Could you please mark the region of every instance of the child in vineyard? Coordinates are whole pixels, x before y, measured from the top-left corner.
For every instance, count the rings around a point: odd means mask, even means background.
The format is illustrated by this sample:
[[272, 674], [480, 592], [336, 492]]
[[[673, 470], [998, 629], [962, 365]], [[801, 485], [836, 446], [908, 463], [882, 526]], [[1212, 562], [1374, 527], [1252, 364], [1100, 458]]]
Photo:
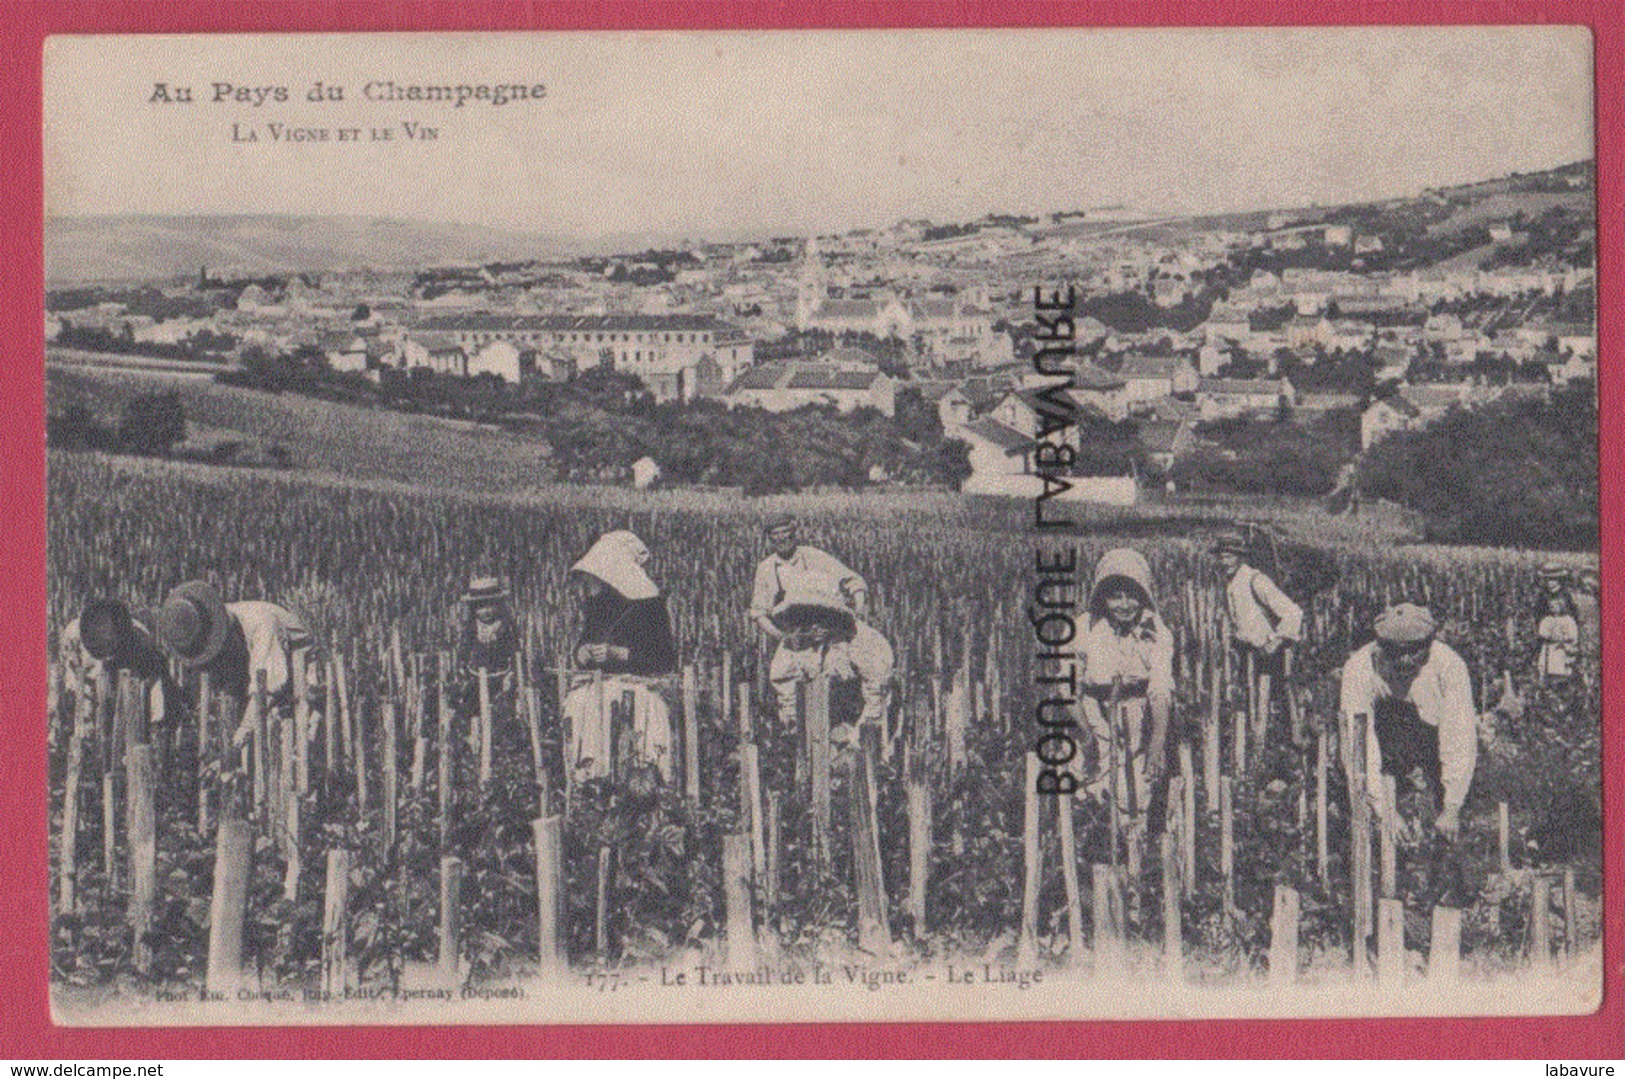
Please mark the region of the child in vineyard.
[[[1172, 711], [1174, 643], [1171, 631], [1157, 613], [1148, 562], [1138, 551], [1124, 548], [1107, 551], [1096, 564], [1088, 605], [1088, 627], [1080, 639], [1084, 714], [1093, 733], [1098, 763], [1094, 780], [1080, 789], [1096, 797], [1110, 798], [1114, 790], [1119, 810], [1132, 822], [1144, 822], [1167, 766], [1169, 720]], [[1119, 764], [1115, 777], [1110, 766], [1113, 738], [1111, 721], [1114, 704], [1119, 717], [1117, 751]]]
[[1565, 592], [1543, 594], [1545, 610], [1538, 623], [1537, 632], [1540, 642], [1537, 660], [1537, 675], [1543, 681], [1566, 681], [1573, 676], [1575, 659], [1580, 633], [1573, 598]]
[[1534, 612], [1540, 646], [1537, 655], [1537, 676], [1541, 679], [1566, 679], [1575, 676], [1577, 663], [1594, 664], [1598, 654], [1600, 628], [1595, 590], [1585, 578], [1577, 579], [1568, 567], [1556, 562], [1547, 562], [1540, 569], [1541, 593]]
[[[486, 679], [486, 699], [493, 712], [513, 713], [516, 682], [515, 662], [518, 646], [518, 630], [510, 605], [509, 593], [498, 578], [481, 576], [472, 578], [460, 601], [463, 613], [459, 655], [465, 678], [461, 704], [464, 712], [471, 714], [480, 708], [480, 679]], [[512, 741], [518, 724], [506, 723], [498, 726], [496, 730], [509, 732], [507, 740]]]
[[582, 778], [609, 778], [619, 746], [612, 745], [612, 704], [631, 694], [633, 703], [628, 751], [638, 760], [655, 767], [663, 782], [671, 782], [674, 759], [669, 707], [662, 694], [677, 664], [666, 601], [644, 568], [651, 555], [646, 545], [630, 531], [613, 531], [602, 535], [570, 570], [581, 595], [582, 635], [573, 655], [577, 670], [562, 709], [568, 726], [571, 765]]

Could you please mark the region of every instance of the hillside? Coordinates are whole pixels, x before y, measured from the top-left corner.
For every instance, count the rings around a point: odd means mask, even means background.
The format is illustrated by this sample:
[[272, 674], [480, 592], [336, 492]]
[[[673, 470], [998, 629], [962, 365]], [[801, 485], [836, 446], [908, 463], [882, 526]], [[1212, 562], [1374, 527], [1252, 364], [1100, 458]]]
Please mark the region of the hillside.
[[325, 270], [364, 266], [385, 269], [415, 270], [434, 263], [553, 257], [565, 251], [566, 244], [556, 238], [462, 224], [443, 224], [354, 216], [234, 215], [165, 216], [52, 217], [45, 228], [45, 269], [48, 283], [138, 279], [151, 280], [197, 273], [199, 266], [228, 267], [256, 273], [292, 270]]
[[52, 365], [47, 366], [47, 403], [52, 412], [80, 402], [100, 417], [110, 420], [131, 397], [172, 389], [179, 391], [195, 446], [223, 439], [232, 439], [262, 447], [280, 444], [288, 449], [295, 467], [321, 472], [475, 491], [521, 491], [541, 485], [544, 444], [469, 422], [358, 407], [289, 394], [272, 394], [169, 373]]
[[1431, 235], [1452, 234], [1522, 215], [1531, 221], [1555, 209], [1584, 220], [1594, 219], [1594, 182], [1592, 161], [1581, 161], [1546, 170], [1424, 191], [1412, 197], [1304, 208], [1284, 207], [1273, 213], [1261, 211], [1201, 215], [1149, 223], [1131, 235], [1144, 239], [1218, 231], [1254, 232], [1267, 229], [1273, 217], [1285, 228], [1322, 224], [1352, 224], [1362, 231], [1380, 234], [1425, 233]]

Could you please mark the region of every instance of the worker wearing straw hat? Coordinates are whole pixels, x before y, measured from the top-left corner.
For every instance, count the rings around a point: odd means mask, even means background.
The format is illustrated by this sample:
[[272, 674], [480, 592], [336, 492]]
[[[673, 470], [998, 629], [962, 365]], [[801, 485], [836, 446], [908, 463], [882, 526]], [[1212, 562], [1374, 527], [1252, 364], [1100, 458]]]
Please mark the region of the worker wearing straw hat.
[[[506, 721], [516, 716], [518, 632], [508, 590], [498, 577], [475, 575], [460, 598], [461, 624], [458, 660], [460, 670], [459, 707], [465, 714], [494, 718], [490, 734], [500, 744], [522, 748], [525, 735], [521, 723]], [[469, 736], [477, 744], [477, 726]]]
[[[569, 760], [576, 774], [588, 779], [610, 778], [621, 761], [634, 767], [652, 765], [666, 783], [672, 780], [674, 757], [669, 707], [663, 695], [677, 660], [665, 599], [645, 568], [650, 559], [649, 549], [633, 532], [621, 530], [601, 535], [570, 571], [580, 597], [582, 634], [572, 656], [577, 669], [563, 707], [569, 733]], [[617, 745], [610, 704], [632, 695], [633, 708], [624, 742]]]
[[167, 717], [169, 708], [179, 708], [183, 695], [171, 676], [167, 663], [155, 637], [155, 612], [145, 607], [133, 611], [117, 600], [99, 599], [89, 602], [79, 616], [68, 623], [59, 634], [57, 655], [64, 671], [63, 688], [77, 699], [86, 699], [101, 672], [108, 674], [110, 688], [115, 688], [120, 671], [126, 671], [150, 683], [150, 708], [155, 719]]
[[[863, 699], [858, 724], [881, 725], [888, 703], [895, 662], [891, 644], [876, 629], [856, 616], [837, 594], [802, 588], [786, 592], [768, 615], [779, 636], [779, 645], [770, 669], [770, 679], [777, 694], [781, 719], [794, 715], [798, 684], [825, 676], [835, 682], [858, 682]], [[839, 722], [831, 730], [832, 741], [849, 744], [856, 737], [853, 725]]]
[[1433, 823], [1439, 834], [1452, 839], [1458, 834], [1460, 813], [1473, 777], [1477, 752], [1477, 720], [1468, 668], [1461, 656], [1435, 637], [1436, 623], [1428, 607], [1404, 603], [1385, 609], [1374, 622], [1375, 640], [1354, 651], [1342, 668], [1341, 711], [1346, 718], [1367, 716], [1364, 732], [1354, 731], [1353, 737], [1365, 737], [1368, 796], [1377, 807], [1382, 805], [1382, 776], [1395, 776], [1397, 791], [1419, 790], [1437, 810]]
[[245, 704], [261, 673], [272, 705], [286, 704], [291, 699], [294, 652], [311, 647], [312, 636], [304, 621], [286, 608], [266, 601], [224, 602], [219, 590], [205, 581], [193, 580], [173, 588], [157, 614], [157, 635], [162, 647], [188, 668], [209, 673], [217, 691], [229, 694], [235, 701]]
[[[794, 715], [797, 684], [838, 669], [850, 670], [865, 686], [864, 722], [879, 722], [884, 710], [893, 661], [890, 645], [880, 633], [862, 621], [867, 609], [867, 584], [864, 578], [830, 553], [801, 541], [800, 524], [792, 514], [779, 513], [766, 520], [764, 531], [770, 550], [755, 571], [748, 615], [775, 645], [768, 676], [777, 693], [781, 720]], [[855, 622], [851, 635], [846, 637], [844, 621], [839, 627], [817, 618], [822, 627], [787, 624], [775, 612], [782, 612], [793, 595], [843, 612]], [[831, 659], [826, 653], [831, 642], [845, 646]], [[807, 631], [790, 635], [795, 627]], [[812, 640], [822, 632], [822, 641]]]

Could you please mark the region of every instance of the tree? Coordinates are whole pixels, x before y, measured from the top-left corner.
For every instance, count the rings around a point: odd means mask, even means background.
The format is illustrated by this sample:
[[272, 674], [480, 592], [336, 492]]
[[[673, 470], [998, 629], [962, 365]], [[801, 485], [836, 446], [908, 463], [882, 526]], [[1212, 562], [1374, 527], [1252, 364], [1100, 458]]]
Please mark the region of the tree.
[[119, 439], [126, 449], [135, 453], [153, 456], [167, 456], [175, 445], [186, 438], [186, 415], [177, 390], [164, 393], [143, 395], [132, 398], [123, 408], [119, 428]]
[[1364, 455], [1355, 481], [1363, 495], [1390, 499], [1425, 514], [1429, 539], [1445, 542], [1569, 549], [1595, 549], [1598, 543], [1597, 405], [1589, 385], [1554, 391], [1549, 399], [1525, 398], [1493, 404], [1476, 410], [1454, 410], [1428, 426], [1387, 436]]

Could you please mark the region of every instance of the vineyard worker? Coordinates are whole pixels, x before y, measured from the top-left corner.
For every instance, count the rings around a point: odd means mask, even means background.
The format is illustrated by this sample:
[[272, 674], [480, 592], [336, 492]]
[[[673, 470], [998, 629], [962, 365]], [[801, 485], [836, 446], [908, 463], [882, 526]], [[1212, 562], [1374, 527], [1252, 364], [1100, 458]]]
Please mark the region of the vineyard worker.
[[466, 707], [477, 707], [479, 687], [477, 681], [482, 671], [490, 677], [488, 688], [492, 694], [502, 692], [511, 686], [518, 639], [517, 625], [509, 603], [509, 592], [497, 577], [475, 576], [459, 600], [462, 610], [459, 658], [466, 675]]
[[577, 670], [563, 708], [569, 729], [571, 766], [587, 778], [609, 778], [613, 760], [610, 703], [620, 701], [628, 691], [634, 696], [630, 751], [636, 759], [655, 766], [664, 781], [671, 782], [674, 759], [669, 707], [659, 691], [663, 678], [676, 670], [676, 652], [665, 600], [645, 569], [651, 555], [646, 545], [631, 531], [613, 531], [602, 535], [572, 568], [572, 578], [581, 595], [582, 634], [573, 655]]
[[[886, 712], [895, 664], [892, 646], [880, 632], [854, 614], [837, 594], [803, 590], [789, 591], [768, 615], [778, 635], [779, 644], [769, 674], [778, 698], [780, 718], [794, 716], [798, 684], [825, 676], [836, 682], [858, 682], [863, 699], [858, 725], [881, 725]], [[849, 745], [857, 739], [853, 725], [839, 722], [831, 729], [831, 741]]]
[[770, 680], [778, 690], [781, 718], [794, 715], [795, 684], [813, 676], [821, 662], [805, 648], [786, 648], [784, 630], [774, 621], [773, 612], [791, 594], [833, 597], [856, 618], [861, 619], [867, 610], [867, 584], [864, 578], [834, 556], [814, 546], [801, 543], [799, 523], [793, 515], [784, 512], [769, 518], [764, 528], [770, 551], [756, 568], [748, 614], [766, 636], [776, 644], [769, 671]]
[[1588, 572], [1577, 576], [1563, 564], [1551, 560], [1540, 567], [1541, 594], [1535, 613], [1537, 628], [1551, 613], [1551, 600], [1562, 599], [1575, 622], [1576, 634], [1569, 647], [1569, 659], [1577, 661], [1595, 662], [1599, 654], [1601, 628], [1597, 598], [1596, 577]]
[[1251, 549], [1240, 533], [1227, 533], [1216, 542], [1215, 551], [1227, 578], [1225, 589], [1226, 608], [1232, 629], [1232, 639], [1244, 659], [1250, 653], [1254, 658], [1253, 670], [1255, 678], [1270, 674], [1273, 686], [1285, 691], [1286, 658], [1290, 647], [1301, 638], [1304, 618], [1302, 609], [1266, 574], [1246, 561]]
[[291, 704], [294, 653], [311, 648], [313, 637], [302, 619], [284, 607], [266, 601], [224, 602], [218, 589], [203, 580], [188, 581], [172, 590], [156, 616], [159, 642], [186, 667], [210, 674], [214, 690], [230, 695], [233, 700], [245, 705], [262, 672], [269, 703], [274, 707]]
[[1573, 674], [1580, 633], [1573, 599], [1566, 592], [1543, 596], [1547, 610], [1537, 623], [1537, 634], [1540, 644], [1537, 656], [1537, 675], [1542, 680], [1568, 680]]
[[1376, 640], [1356, 650], [1342, 668], [1341, 708], [1346, 717], [1366, 716], [1367, 796], [1380, 807], [1383, 774], [1395, 776], [1398, 791], [1413, 786], [1413, 775], [1420, 770], [1424, 789], [1440, 809], [1434, 823], [1438, 833], [1451, 840], [1458, 836], [1460, 812], [1472, 779], [1477, 755], [1477, 726], [1468, 666], [1450, 646], [1434, 639], [1437, 624], [1427, 607], [1405, 603], [1384, 610], [1375, 621]]
[[[521, 723], [503, 721], [514, 716], [516, 707], [518, 628], [510, 603], [510, 594], [499, 578], [492, 576], [474, 576], [459, 601], [462, 611], [459, 656], [462, 678], [459, 690], [459, 710], [466, 714], [478, 716], [481, 700], [480, 679], [485, 678], [486, 700], [493, 719], [492, 735], [498, 746], [513, 745], [524, 737]], [[477, 748], [478, 727], [471, 724], [470, 738]]]
[[467, 667], [474, 671], [508, 672], [513, 663], [518, 645], [516, 622], [510, 606], [509, 592], [497, 577], [473, 577], [460, 600], [464, 610], [462, 641], [462, 655]]
[[169, 705], [179, 706], [184, 694], [172, 678], [154, 632], [155, 613], [145, 608], [133, 612], [119, 601], [100, 599], [89, 602], [79, 617], [69, 622], [58, 637], [58, 657], [64, 668], [63, 688], [79, 700], [88, 700], [102, 671], [107, 673], [109, 690], [116, 693], [121, 670], [150, 683], [150, 715], [156, 719], [167, 718]]
[[1139, 552], [1124, 548], [1107, 551], [1097, 563], [1088, 604], [1088, 626], [1078, 639], [1085, 715], [1094, 736], [1099, 764], [1093, 780], [1080, 789], [1104, 798], [1115, 787], [1110, 765], [1111, 738], [1110, 711], [1113, 700], [1119, 702], [1121, 717], [1118, 772], [1115, 782], [1119, 809], [1141, 818], [1148, 812], [1167, 765], [1169, 720], [1172, 712], [1174, 643], [1171, 631], [1156, 612], [1149, 565]]

